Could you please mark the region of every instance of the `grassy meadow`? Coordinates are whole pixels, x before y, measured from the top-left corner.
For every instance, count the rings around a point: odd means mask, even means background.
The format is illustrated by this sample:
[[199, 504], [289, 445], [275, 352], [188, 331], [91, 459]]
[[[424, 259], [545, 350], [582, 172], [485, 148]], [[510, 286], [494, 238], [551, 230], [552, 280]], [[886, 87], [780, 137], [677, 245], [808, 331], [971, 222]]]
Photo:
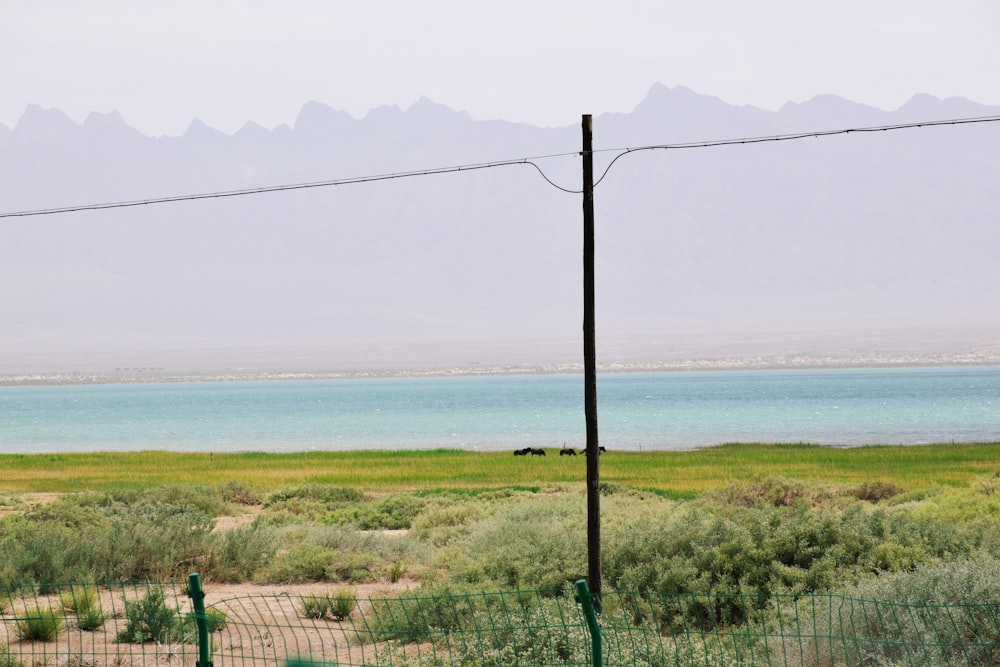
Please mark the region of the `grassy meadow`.
[[[178, 582], [195, 570], [208, 585], [328, 585], [326, 600], [364, 585], [373, 591], [396, 583], [397, 605], [406, 605], [414, 586], [424, 595], [463, 599], [487, 591], [538, 591], [539, 610], [588, 572], [586, 457], [564, 457], [550, 448], [545, 457], [513, 456], [513, 452], [408, 451], [206, 454], [146, 452], [0, 456], [0, 590], [57, 591], [67, 583]], [[915, 605], [947, 615], [959, 607], [982, 641], [1000, 646], [994, 608], [1000, 603], [1000, 443], [836, 448], [805, 445], [736, 444], [680, 452], [607, 452], [601, 456], [601, 566], [604, 589], [649, 597], [634, 624], [661, 617], [686, 627], [709, 622], [725, 629], [789, 620], [780, 600], [868, 599]], [[950, 648], [941, 660], [927, 666], [956, 664]], [[826, 624], [820, 608], [817, 619], [802, 616], [805, 624]], [[678, 599], [700, 601], [678, 608]]]
[[[150, 489], [166, 485], [217, 485], [236, 481], [263, 493], [301, 484], [325, 484], [350, 487], [369, 492], [432, 490], [480, 490], [515, 487], [536, 488], [584, 481], [586, 473], [585, 456], [561, 457], [554, 447], [543, 457], [514, 457], [510, 451], [472, 452], [454, 450], [269, 453], [183, 453], [159, 451], [21, 455], [0, 455], [0, 494], [49, 493]], [[905, 489], [965, 486], [973, 480], [1000, 472], [1000, 442], [988, 443], [836, 448], [803, 444], [733, 444], [686, 451], [627, 452], [609, 451], [600, 458], [601, 481], [636, 489], [650, 490], [669, 497], [684, 498], [734, 482], [764, 476], [780, 476], [811, 483], [852, 485], [884, 481]]]

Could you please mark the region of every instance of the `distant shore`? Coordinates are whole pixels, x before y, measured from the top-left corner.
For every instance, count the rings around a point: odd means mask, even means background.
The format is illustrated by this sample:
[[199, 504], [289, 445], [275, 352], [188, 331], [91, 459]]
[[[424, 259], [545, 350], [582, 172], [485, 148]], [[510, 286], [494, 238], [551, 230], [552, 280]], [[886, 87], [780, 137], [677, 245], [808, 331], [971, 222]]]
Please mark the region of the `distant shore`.
[[[312, 371], [269, 369], [172, 370], [160, 367], [126, 367], [100, 372], [57, 372], [0, 374], [0, 386], [67, 385], [190, 382], [220, 382], [290, 380], [352, 379], [386, 377], [435, 377], [477, 375], [570, 374], [583, 372], [583, 363], [553, 363], [549, 364], [471, 364], [460, 366], [437, 366], [402, 368], [319, 370]], [[801, 354], [767, 355], [727, 358], [699, 358], [665, 361], [626, 361], [598, 364], [598, 373], [749, 370], [930, 367], [965, 366], [1000, 366], [1000, 350], [983, 352], [926, 354], [879, 354], [814, 356]]]

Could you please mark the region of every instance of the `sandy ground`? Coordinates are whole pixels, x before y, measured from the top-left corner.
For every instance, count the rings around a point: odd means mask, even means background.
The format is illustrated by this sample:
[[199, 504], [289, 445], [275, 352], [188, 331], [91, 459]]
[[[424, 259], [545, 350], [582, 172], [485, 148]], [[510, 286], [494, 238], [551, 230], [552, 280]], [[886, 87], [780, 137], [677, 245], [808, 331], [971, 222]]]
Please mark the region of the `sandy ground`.
[[[418, 582], [404, 579], [394, 583], [384, 582], [350, 585], [327, 582], [303, 584], [269, 585], [204, 583], [205, 605], [225, 613], [227, 620], [225, 627], [212, 635], [214, 664], [270, 665], [282, 663], [287, 657], [308, 656], [343, 665], [355, 665], [371, 659], [378, 646], [358, 641], [358, 630], [364, 631], [363, 616], [371, 611], [370, 599], [389, 597], [416, 587]], [[9, 644], [11, 653], [28, 665], [52, 665], [70, 667], [90, 667], [165, 664], [193, 664], [197, 659], [197, 642], [178, 642], [137, 644], [120, 642], [115, 638], [127, 625], [124, 600], [137, 600], [149, 592], [149, 585], [139, 583], [98, 592], [105, 621], [98, 629], [83, 630], [77, 618], [65, 610], [59, 592], [46, 595], [33, 590], [18, 591], [2, 602], [3, 610], [0, 616], [0, 645]], [[312, 619], [302, 613], [302, 599], [311, 596], [332, 596], [345, 591], [353, 593], [357, 600], [357, 608], [346, 620]], [[19, 636], [18, 621], [30, 617], [36, 608], [52, 610], [66, 620], [55, 641], [26, 641]], [[176, 581], [165, 587], [167, 601], [183, 615], [193, 610], [185, 589], [186, 581]], [[25, 494], [17, 498], [24, 503], [2, 508], [1, 514], [8, 514], [53, 501], [59, 494]], [[228, 530], [250, 522], [262, 511], [258, 508], [237, 515], [217, 517], [216, 530]]]

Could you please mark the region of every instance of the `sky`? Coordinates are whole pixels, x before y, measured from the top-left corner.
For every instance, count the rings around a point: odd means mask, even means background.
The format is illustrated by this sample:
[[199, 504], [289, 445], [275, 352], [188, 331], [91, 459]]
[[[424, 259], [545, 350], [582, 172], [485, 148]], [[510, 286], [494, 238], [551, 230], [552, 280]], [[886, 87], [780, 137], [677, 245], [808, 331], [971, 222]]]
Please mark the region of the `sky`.
[[982, 104], [1000, 105], [1000, 3], [995, 0], [736, 0], [674, 1], [509, 0], [499, 3], [441, 0], [367, 2], [323, 0], [0, 0], [0, 124], [13, 128], [29, 103], [61, 110], [80, 123], [89, 113], [118, 111], [131, 126], [150, 136], [182, 135], [194, 118], [230, 134], [251, 120], [268, 128], [293, 123], [302, 106], [313, 99], [361, 118], [372, 108], [395, 104], [405, 109], [424, 96], [481, 120], [500, 119], [542, 126], [576, 125], [582, 113], [630, 112], [657, 82], [771, 110], [827, 93], [888, 110], [896, 109], [917, 93], [965, 97]]

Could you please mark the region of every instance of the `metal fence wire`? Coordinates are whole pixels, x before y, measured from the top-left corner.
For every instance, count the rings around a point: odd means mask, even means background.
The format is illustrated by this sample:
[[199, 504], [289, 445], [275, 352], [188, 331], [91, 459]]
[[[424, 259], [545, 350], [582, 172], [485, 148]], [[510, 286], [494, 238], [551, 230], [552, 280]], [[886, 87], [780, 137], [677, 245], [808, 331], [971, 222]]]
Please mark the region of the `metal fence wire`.
[[463, 593], [408, 594], [357, 599], [347, 587], [318, 594], [255, 594], [216, 599], [202, 588], [197, 574], [185, 582], [44, 585], [0, 588], [0, 667], [89, 667], [167, 664], [206, 667], [274, 665], [307, 666], [558, 666], [591, 665], [659, 667], [802, 666], [808, 667], [1000, 665], [1000, 603], [986, 601], [973, 605], [905, 604], [832, 595], [704, 595], [617, 591], [605, 592], [598, 605], [583, 582], [563, 590]]

